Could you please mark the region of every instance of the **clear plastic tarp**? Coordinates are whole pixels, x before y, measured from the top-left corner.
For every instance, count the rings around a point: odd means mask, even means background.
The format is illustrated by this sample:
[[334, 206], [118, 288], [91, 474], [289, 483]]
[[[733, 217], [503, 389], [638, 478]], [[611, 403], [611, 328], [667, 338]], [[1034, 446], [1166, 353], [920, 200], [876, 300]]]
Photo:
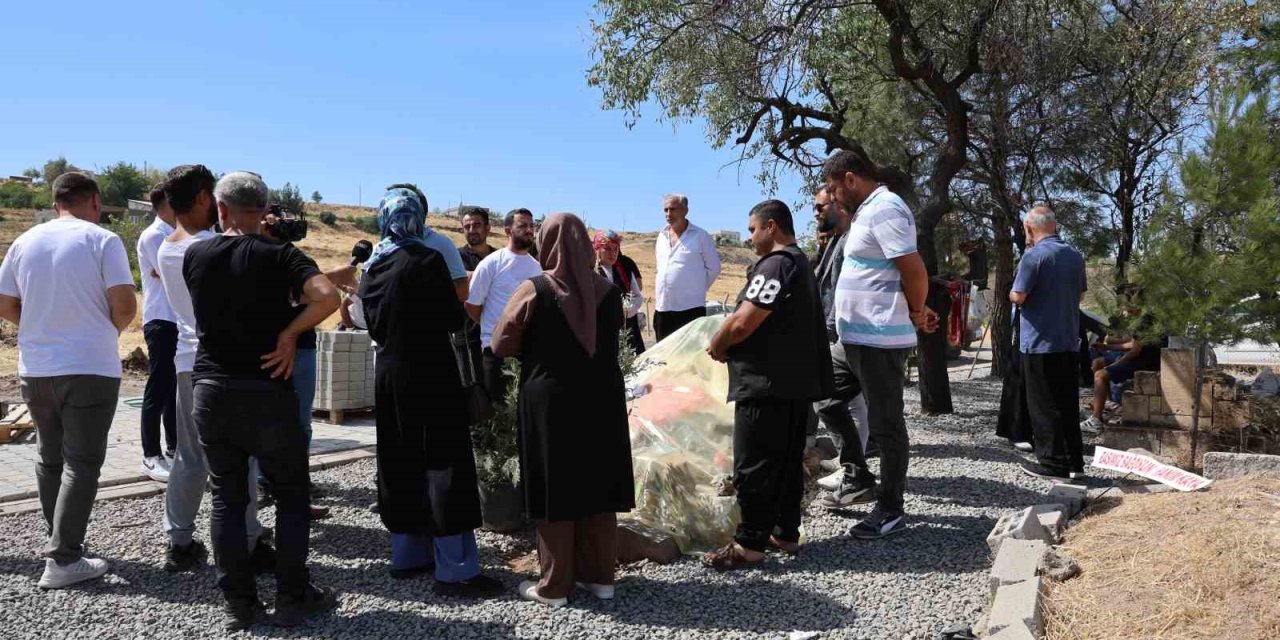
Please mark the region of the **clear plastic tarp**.
[[626, 517], [672, 534], [683, 553], [707, 550], [730, 542], [740, 516], [731, 488], [734, 405], [727, 402], [728, 367], [713, 360], [704, 352], [712, 337], [726, 319], [722, 315], [695, 320], [644, 353], [637, 361], [638, 369], [627, 384], [635, 398], [629, 402], [629, 421], [636, 491], [636, 509]]

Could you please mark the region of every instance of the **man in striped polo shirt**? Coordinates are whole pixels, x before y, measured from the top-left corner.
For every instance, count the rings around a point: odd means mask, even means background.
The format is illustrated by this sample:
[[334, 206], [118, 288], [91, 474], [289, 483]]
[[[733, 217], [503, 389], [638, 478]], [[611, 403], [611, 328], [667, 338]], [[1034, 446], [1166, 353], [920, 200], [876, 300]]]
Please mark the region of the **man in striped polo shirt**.
[[898, 531], [905, 527], [904, 495], [908, 462], [908, 437], [902, 405], [907, 352], [916, 345], [916, 330], [931, 332], [937, 328], [938, 316], [925, 306], [928, 284], [927, 271], [917, 251], [915, 221], [906, 203], [883, 182], [901, 175], [878, 168], [861, 148], [839, 151], [825, 161], [822, 172], [829, 192], [846, 210], [855, 212], [844, 249], [844, 263], [836, 286], [835, 303], [836, 326], [851, 368], [862, 383], [867, 402], [870, 435], [880, 445], [881, 475], [876, 507], [848, 532], [859, 539], [876, 539]]

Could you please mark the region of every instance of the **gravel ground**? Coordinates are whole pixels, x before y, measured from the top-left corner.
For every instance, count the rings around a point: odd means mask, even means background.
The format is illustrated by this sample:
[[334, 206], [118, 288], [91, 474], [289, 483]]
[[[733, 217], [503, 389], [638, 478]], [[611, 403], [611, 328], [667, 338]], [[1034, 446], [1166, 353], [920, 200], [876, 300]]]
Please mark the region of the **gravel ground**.
[[[721, 574], [703, 569], [694, 557], [666, 566], [643, 563], [622, 569], [616, 601], [602, 602], [579, 596], [565, 609], [555, 610], [517, 599], [513, 590], [522, 577], [507, 562], [532, 550], [531, 537], [479, 534], [484, 569], [511, 587], [510, 595], [476, 604], [431, 595], [429, 580], [394, 581], [385, 573], [390, 544], [377, 516], [366, 510], [372, 500], [373, 463], [365, 461], [317, 473], [314, 480], [324, 488], [334, 516], [313, 526], [311, 560], [314, 581], [340, 590], [340, 606], [334, 614], [289, 631], [265, 626], [231, 637], [382, 638], [710, 638], [785, 637], [792, 631], [819, 632], [822, 638], [931, 639], [951, 622], [975, 622], [985, 604], [989, 559], [985, 537], [1002, 511], [1030, 505], [1049, 483], [1024, 476], [1017, 467], [1021, 457], [993, 435], [999, 396], [998, 380], [953, 381], [956, 414], [934, 418], [918, 415], [915, 389], [907, 389], [912, 455], [907, 501], [910, 527], [885, 541], [859, 542], [842, 535], [860, 511], [835, 515], [811, 506], [806, 514], [807, 545], [797, 559], [772, 556], [763, 569]], [[212, 569], [174, 576], [161, 570], [165, 538], [161, 530], [162, 498], [99, 502], [88, 534], [92, 552], [112, 562], [106, 578], [53, 593], [37, 590], [43, 526], [37, 513], [0, 518], [0, 638], [223, 638]], [[270, 600], [275, 584], [263, 578], [260, 592]], [[198, 527], [207, 542], [207, 505]]]

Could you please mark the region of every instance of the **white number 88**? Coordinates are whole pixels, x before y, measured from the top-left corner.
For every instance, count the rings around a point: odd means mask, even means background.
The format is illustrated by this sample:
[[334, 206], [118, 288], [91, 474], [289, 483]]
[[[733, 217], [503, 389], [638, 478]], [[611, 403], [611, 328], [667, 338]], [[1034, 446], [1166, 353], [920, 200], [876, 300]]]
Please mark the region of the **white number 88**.
[[774, 302], [781, 288], [780, 282], [774, 278], [766, 281], [763, 275], [757, 275], [752, 280], [746, 292], [746, 299], [756, 299], [763, 304], [770, 304]]

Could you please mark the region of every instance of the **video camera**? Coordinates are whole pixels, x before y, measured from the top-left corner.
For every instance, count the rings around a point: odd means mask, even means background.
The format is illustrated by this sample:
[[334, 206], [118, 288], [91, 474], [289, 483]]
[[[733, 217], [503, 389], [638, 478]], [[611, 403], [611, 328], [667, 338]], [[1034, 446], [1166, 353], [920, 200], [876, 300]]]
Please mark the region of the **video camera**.
[[297, 242], [306, 238], [308, 225], [305, 215], [301, 213], [295, 214], [279, 204], [273, 203], [268, 206], [268, 216], [274, 216], [275, 221], [269, 224], [264, 222], [264, 226], [268, 233], [278, 240], [288, 242]]

